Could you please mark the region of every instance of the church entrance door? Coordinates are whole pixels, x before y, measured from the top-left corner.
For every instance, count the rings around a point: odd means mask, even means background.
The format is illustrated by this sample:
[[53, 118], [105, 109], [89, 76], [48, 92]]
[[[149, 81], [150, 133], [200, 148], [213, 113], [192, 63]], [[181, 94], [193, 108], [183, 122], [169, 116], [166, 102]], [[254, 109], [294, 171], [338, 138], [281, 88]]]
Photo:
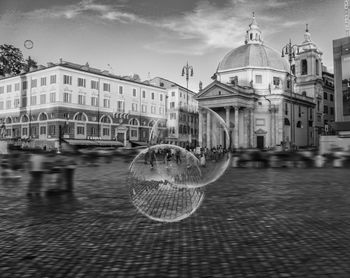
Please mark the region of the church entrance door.
[[262, 149], [264, 148], [264, 136], [257, 136], [257, 148]]

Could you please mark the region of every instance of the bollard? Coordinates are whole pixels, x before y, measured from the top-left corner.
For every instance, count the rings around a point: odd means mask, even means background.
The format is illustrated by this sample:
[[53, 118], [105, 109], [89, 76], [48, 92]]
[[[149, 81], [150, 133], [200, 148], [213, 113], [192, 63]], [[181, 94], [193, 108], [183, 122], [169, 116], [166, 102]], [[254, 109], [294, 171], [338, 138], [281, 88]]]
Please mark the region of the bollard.
[[71, 165], [64, 168], [64, 176], [65, 180], [66, 192], [73, 192], [74, 184], [74, 176], [75, 166], [71, 166]]

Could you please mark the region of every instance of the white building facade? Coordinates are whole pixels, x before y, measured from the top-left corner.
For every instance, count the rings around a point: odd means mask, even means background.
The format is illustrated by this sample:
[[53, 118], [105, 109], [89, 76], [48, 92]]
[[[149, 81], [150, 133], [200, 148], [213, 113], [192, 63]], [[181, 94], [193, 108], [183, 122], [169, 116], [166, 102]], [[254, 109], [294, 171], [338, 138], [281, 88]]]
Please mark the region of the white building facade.
[[15, 76], [10, 76], [0, 79], [0, 121], [5, 132], [5, 137], [10, 138], [50, 139], [59, 137], [60, 129], [65, 139], [94, 140], [102, 140], [118, 141], [124, 145], [129, 141], [134, 142], [147, 142], [151, 128], [158, 119], [166, 122], [166, 90], [152, 85], [123, 78], [113, 75], [107, 72], [92, 68], [88, 64], [82, 65], [61, 61], [57, 64], [49, 63], [47, 67], [41, 66], [35, 70]]

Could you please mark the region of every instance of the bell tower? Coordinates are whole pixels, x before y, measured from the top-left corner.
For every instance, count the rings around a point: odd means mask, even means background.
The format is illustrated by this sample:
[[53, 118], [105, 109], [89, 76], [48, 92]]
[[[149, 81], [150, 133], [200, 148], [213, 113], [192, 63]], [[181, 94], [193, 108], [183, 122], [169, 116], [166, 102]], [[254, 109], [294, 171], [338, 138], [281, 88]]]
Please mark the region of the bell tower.
[[319, 142], [319, 137], [322, 131], [324, 125], [323, 116], [323, 93], [322, 70], [322, 53], [315, 43], [312, 40], [308, 25], [307, 23], [304, 35], [304, 41], [298, 45], [298, 53], [295, 58], [295, 71], [296, 81], [295, 88], [297, 93], [310, 97], [314, 99], [315, 107], [308, 112], [308, 126], [310, 134], [309, 135], [313, 141], [313, 145], [318, 146]]

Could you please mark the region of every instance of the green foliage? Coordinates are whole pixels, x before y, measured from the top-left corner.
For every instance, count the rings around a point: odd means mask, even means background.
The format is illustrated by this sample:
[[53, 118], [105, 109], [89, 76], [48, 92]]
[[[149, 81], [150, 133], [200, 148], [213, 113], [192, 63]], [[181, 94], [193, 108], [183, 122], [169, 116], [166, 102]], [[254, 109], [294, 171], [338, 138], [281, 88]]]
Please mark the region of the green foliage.
[[20, 49], [15, 47], [16, 46], [5, 44], [1, 45], [0, 46], [0, 77], [1, 75], [10, 74], [18, 74], [23, 70], [26, 72], [28, 72], [30, 68], [37, 68], [37, 62], [30, 57], [30, 56], [25, 60], [24, 61], [23, 55]]
[[19, 74], [22, 68], [23, 68], [24, 62], [23, 55], [20, 49], [13, 46], [14, 45], [2, 44], [4, 45], [0, 45], [0, 75], [11, 74]]

